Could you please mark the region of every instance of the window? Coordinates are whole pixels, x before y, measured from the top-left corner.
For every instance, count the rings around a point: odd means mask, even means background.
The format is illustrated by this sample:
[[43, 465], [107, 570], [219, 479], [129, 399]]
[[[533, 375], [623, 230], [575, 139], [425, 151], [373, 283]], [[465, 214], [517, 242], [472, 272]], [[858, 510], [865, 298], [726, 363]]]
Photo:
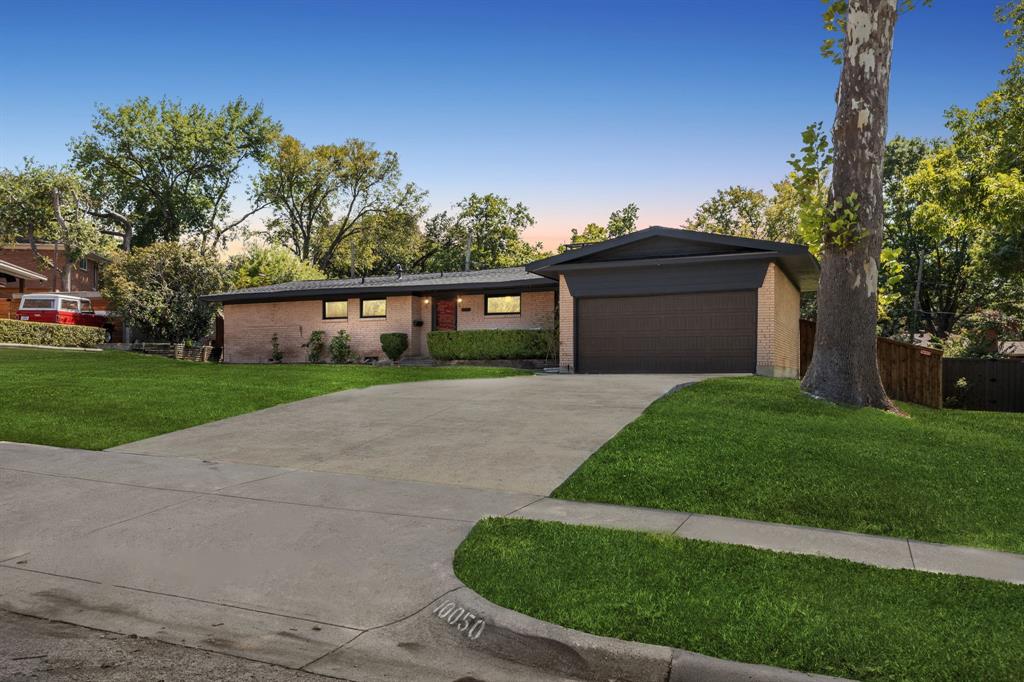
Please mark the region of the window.
[[73, 299], [61, 298], [61, 310], [77, 312], [79, 308], [78, 301]]
[[366, 318], [386, 318], [387, 304], [386, 299], [361, 299], [361, 317]]
[[24, 298], [21, 303], [20, 308], [23, 309], [49, 310], [55, 308], [55, 302], [53, 298]]
[[503, 296], [486, 296], [485, 303], [485, 315], [517, 315], [521, 313], [521, 299], [520, 295], [505, 295]]
[[87, 300], [81, 300], [80, 303], [81, 312], [86, 313], [90, 313], [90, 314], [94, 313], [94, 309], [91, 301]]
[[348, 300], [342, 300], [338, 301], [323, 301], [323, 319], [347, 319], [348, 315]]

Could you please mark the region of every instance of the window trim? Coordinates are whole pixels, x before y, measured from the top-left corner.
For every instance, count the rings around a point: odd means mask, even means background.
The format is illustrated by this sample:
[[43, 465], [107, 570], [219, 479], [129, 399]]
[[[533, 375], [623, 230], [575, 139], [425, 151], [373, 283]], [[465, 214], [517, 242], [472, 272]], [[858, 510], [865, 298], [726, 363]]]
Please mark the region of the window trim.
[[[376, 297], [374, 298], [360, 298], [360, 306], [359, 304], [360, 312], [360, 319], [387, 319], [387, 297]], [[384, 303], [385, 311], [383, 315], [367, 315], [364, 313], [365, 307], [365, 301], [383, 301]]]
[[[325, 299], [322, 302], [322, 320], [348, 320], [348, 298], [344, 299], [335, 299], [331, 300]], [[328, 316], [327, 311], [327, 303], [333, 303], [342, 302], [343, 300], [346, 304], [346, 316]]]
[[[486, 294], [484, 298], [484, 316], [522, 316], [522, 293], [516, 293], [514, 294]], [[493, 298], [502, 298], [513, 297], [513, 296], [519, 299], [519, 312], [489, 312], [488, 308], [489, 300]]]

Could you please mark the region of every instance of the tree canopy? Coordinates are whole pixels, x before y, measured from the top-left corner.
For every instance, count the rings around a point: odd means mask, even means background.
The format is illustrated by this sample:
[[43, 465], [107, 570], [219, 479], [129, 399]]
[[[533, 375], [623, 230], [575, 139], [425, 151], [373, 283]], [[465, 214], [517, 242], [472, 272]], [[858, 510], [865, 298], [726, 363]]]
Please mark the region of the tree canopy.
[[773, 184], [774, 193], [770, 196], [761, 190], [738, 185], [719, 190], [710, 198], [698, 206], [693, 217], [684, 222], [683, 227], [706, 232], [774, 241], [802, 243], [799, 225], [799, 200], [791, 179], [785, 179]]
[[[628, 234], [636, 230], [639, 209], [635, 203], [631, 203], [623, 208], [613, 211], [609, 216], [606, 226], [602, 226], [595, 223], [590, 223], [581, 230], [572, 228], [569, 244], [579, 244], [594, 243]], [[567, 248], [563, 245], [559, 247], [559, 252], [563, 252]]]
[[522, 265], [543, 256], [542, 244], [530, 244], [521, 237], [524, 230], [535, 223], [525, 204], [512, 202], [507, 198], [491, 193], [484, 195], [474, 193], [459, 201], [450, 212], [445, 211], [431, 217], [425, 224], [423, 269], [430, 271], [453, 271], [508, 267]]
[[186, 238], [195, 240], [202, 252], [215, 251], [236, 235], [247, 219], [263, 207], [259, 202], [238, 216], [232, 214], [231, 191], [242, 179], [243, 168], [250, 162], [263, 163], [281, 126], [264, 114], [262, 105], [250, 105], [240, 98], [215, 111], [198, 104], [187, 105], [166, 99], [154, 103], [143, 97], [114, 108], [99, 106], [90, 131], [69, 144], [74, 164], [83, 177], [87, 193], [78, 198], [87, 211], [123, 240], [124, 248]]
[[300, 259], [287, 248], [277, 245], [266, 246], [257, 244], [249, 244], [243, 253], [232, 256], [228, 262], [229, 282], [232, 288], [242, 288], [262, 286], [293, 281], [326, 279], [326, 275], [314, 266]]

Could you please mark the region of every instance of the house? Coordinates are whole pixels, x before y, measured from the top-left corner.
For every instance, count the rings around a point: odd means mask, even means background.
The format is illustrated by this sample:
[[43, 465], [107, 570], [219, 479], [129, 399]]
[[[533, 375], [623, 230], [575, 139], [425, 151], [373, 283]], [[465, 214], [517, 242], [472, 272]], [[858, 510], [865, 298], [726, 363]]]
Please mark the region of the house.
[[15, 294], [21, 295], [26, 292], [27, 287], [37, 286], [48, 281], [47, 276], [35, 271], [4, 260], [0, 259], [0, 319], [11, 317], [11, 302]]
[[206, 297], [223, 305], [226, 362], [264, 362], [269, 356], [271, 335], [277, 334], [286, 361], [303, 361], [303, 344], [313, 330], [322, 329], [330, 336], [342, 329], [350, 334], [354, 351], [360, 356], [382, 356], [378, 337], [385, 332], [409, 333], [409, 356], [428, 356], [426, 334], [433, 330], [546, 328], [558, 322], [560, 367], [573, 372], [734, 372], [793, 377], [799, 373], [799, 326], [800, 292], [816, 290], [819, 264], [804, 246], [653, 226], [612, 240], [582, 246], [519, 268], [296, 282], [233, 291]]
[[39, 243], [37, 247], [40, 254], [44, 255], [54, 264], [49, 268], [43, 268], [35, 257], [29, 244], [20, 242], [0, 248], [0, 260], [21, 268], [35, 272], [43, 278], [25, 279], [23, 287], [0, 289], [0, 317], [10, 317], [17, 308], [19, 298], [22, 293], [59, 292], [90, 299], [95, 310], [108, 310], [107, 302], [98, 291], [102, 268], [107, 259], [97, 254], [90, 254], [73, 264], [66, 278], [62, 282], [61, 273], [65, 271], [67, 261], [63, 245], [56, 243]]

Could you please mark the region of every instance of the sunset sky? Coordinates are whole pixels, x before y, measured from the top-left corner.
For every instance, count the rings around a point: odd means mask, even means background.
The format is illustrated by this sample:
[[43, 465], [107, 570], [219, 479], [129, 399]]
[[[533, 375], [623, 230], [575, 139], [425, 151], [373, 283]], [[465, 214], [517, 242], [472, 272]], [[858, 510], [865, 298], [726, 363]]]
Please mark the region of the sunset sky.
[[[818, 0], [734, 2], [462, 2], [326, 2], [10, 3], [0, 18], [0, 163], [10, 167], [27, 155], [47, 164], [67, 161], [67, 139], [86, 131], [97, 103], [115, 105], [138, 96], [167, 97], [216, 107], [237, 96], [265, 104], [266, 111], [306, 144], [334, 143], [358, 136], [399, 154], [406, 177], [429, 191], [432, 210], [442, 210], [470, 192], [497, 192], [529, 206], [538, 223], [525, 236], [554, 248], [573, 227], [606, 220], [608, 213], [632, 201], [640, 206], [640, 224], [679, 225], [714, 189], [738, 183], [766, 189], [787, 172], [786, 159], [798, 146], [800, 131], [811, 121], [831, 121], [838, 68], [818, 56], [823, 33]], [[992, 89], [1009, 57], [993, 15], [996, 4], [981, 0], [943, 0], [900, 18], [896, 31], [889, 134], [934, 136], [943, 134], [943, 111], [951, 105], [970, 106]]]

